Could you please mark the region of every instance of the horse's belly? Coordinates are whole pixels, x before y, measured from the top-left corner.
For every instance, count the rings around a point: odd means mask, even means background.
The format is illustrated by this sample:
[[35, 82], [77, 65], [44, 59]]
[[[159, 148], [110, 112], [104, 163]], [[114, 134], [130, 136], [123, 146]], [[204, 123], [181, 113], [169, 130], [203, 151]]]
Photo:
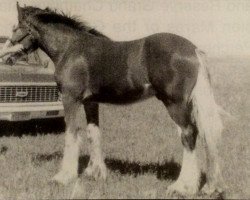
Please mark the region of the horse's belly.
[[155, 95], [155, 92], [150, 84], [145, 84], [142, 88], [132, 89], [127, 89], [120, 91], [118, 91], [114, 89], [107, 88], [103, 88], [98, 94], [94, 95], [94, 101], [96, 101], [102, 103], [121, 104], [128, 104], [136, 102], [142, 100], [146, 99]]

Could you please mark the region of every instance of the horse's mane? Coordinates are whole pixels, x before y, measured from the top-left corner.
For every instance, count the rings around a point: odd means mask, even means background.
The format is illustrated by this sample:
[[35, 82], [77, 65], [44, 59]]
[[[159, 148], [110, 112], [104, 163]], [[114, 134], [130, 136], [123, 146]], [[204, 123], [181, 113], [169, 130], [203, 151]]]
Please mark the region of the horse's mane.
[[89, 26], [85, 23], [79, 20], [77, 16], [70, 16], [67, 14], [61, 11], [61, 12], [52, 9], [48, 7], [44, 9], [37, 8], [37, 7], [28, 6], [23, 8], [24, 10], [22, 11], [26, 14], [24, 15], [32, 15], [32, 17], [36, 17], [40, 22], [47, 23], [60, 23], [72, 28], [76, 30], [83, 31], [87, 32], [98, 37], [102, 37], [108, 39], [110, 39], [109, 38], [97, 30], [92, 27]]

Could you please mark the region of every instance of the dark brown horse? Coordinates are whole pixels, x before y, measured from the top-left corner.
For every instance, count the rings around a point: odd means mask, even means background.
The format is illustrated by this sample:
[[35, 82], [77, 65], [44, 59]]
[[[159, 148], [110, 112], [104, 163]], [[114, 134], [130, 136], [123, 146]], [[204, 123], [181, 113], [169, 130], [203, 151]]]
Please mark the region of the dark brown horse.
[[[77, 177], [80, 139], [81, 127], [76, 118], [82, 104], [86, 112], [87, 124], [87, 134], [90, 145], [90, 161], [85, 172], [97, 178], [106, 178], [107, 174], [101, 147], [101, 133], [99, 128], [98, 109], [98, 103], [126, 104], [135, 102], [151, 96], [155, 96], [164, 103], [171, 117], [177, 125], [184, 148], [182, 168], [178, 180], [168, 188], [169, 192], [177, 191], [183, 194], [192, 194], [197, 192], [200, 185], [200, 169], [197, 164], [196, 141], [198, 134], [205, 139], [205, 145], [208, 159], [207, 184], [206, 188], [211, 192], [221, 187], [222, 179], [221, 173], [218, 163], [218, 153], [217, 146], [222, 130], [222, 124], [210, 85], [209, 76], [203, 58], [204, 54], [193, 44], [185, 38], [169, 33], [159, 33], [138, 40], [126, 42], [117, 42], [111, 40], [99, 32], [72, 18], [48, 9], [43, 10], [38, 8], [30, 7], [21, 8], [17, 4], [19, 25], [13, 34], [12, 41], [23, 45], [23, 52], [30, 52], [40, 48], [49, 55], [55, 65], [55, 79], [62, 94], [62, 98], [65, 111], [66, 131], [64, 155], [61, 170], [53, 179], [64, 184]], [[20, 57], [20, 53], [12, 55], [11, 59]]]

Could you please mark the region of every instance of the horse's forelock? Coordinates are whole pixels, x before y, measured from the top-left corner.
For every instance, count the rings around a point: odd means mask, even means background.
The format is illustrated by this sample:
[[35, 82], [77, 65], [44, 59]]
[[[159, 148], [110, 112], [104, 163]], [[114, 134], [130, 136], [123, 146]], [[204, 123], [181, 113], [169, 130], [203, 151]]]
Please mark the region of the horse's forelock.
[[45, 10], [43, 10], [39, 8], [30, 6], [27, 6], [23, 8], [23, 12], [26, 17], [32, 15], [43, 12]]

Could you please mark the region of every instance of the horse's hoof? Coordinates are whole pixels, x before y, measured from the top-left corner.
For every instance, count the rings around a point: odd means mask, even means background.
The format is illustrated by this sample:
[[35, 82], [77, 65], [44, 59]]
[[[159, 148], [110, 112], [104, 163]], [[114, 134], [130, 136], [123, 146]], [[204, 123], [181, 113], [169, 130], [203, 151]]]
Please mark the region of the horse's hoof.
[[223, 194], [224, 190], [224, 188], [222, 187], [217, 186], [213, 184], [209, 184], [207, 183], [203, 186], [202, 191], [203, 193], [207, 195], [222, 194]]
[[167, 190], [166, 194], [167, 196], [171, 196], [176, 193], [183, 196], [189, 195], [193, 195], [197, 193], [198, 191], [198, 187], [194, 185], [186, 184], [181, 181], [178, 181], [177, 179], [177, 181], [168, 187]]
[[93, 164], [88, 166], [85, 170], [84, 174], [90, 177], [92, 177], [96, 180], [102, 179], [100, 180], [106, 180], [107, 176], [107, 172], [106, 165], [104, 163], [96, 164], [98, 163], [93, 163]]
[[77, 178], [77, 175], [71, 173], [66, 171], [62, 171], [58, 173], [50, 180], [53, 182], [60, 183], [58, 184], [66, 185], [73, 180]]

